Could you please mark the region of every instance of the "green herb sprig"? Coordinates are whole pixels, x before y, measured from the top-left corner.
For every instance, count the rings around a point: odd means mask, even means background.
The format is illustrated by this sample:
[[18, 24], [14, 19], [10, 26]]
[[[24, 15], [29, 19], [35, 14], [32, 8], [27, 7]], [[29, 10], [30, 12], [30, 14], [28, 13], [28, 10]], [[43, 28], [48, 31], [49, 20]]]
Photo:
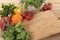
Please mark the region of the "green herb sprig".
[[35, 6], [33, 7], [37, 8], [41, 7], [42, 3], [46, 0], [21, 0], [22, 3], [25, 4], [25, 8], [26, 8], [30, 5], [31, 6]]
[[4, 32], [4, 37], [3, 35], [4, 39], [5, 40], [30, 40], [30, 36], [29, 32], [27, 32], [24, 28], [24, 27], [20, 21], [18, 24], [14, 26], [15, 25], [10, 25], [8, 29]]
[[10, 3], [7, 5], [2, 4], [2, 10], [0, 10], [0, 15], [4, 16], [8, 16], [8, 15], [12, 14], [13, 10], [16, 6], [14, 4]]

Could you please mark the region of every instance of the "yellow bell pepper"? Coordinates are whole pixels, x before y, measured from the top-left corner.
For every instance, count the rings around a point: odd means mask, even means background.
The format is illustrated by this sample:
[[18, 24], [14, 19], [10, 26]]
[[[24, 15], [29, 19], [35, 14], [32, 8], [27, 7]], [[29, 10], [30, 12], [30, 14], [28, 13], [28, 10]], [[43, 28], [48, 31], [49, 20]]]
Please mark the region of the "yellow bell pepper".
[[25, 12], [24, 5], [20, 5], [19, 7], [21, 11], [22, 14]]
[[17, 14], [16, 13], [22, 14], [26, 11], [25, 10], [23, 5], [19, 5], [18, 7], [13, 10], [13, 13]]
[[13, 13], [17, 14], [15, 13], [17, 13], [21, 14], [20, 13], [16, 7], [13, 11]]

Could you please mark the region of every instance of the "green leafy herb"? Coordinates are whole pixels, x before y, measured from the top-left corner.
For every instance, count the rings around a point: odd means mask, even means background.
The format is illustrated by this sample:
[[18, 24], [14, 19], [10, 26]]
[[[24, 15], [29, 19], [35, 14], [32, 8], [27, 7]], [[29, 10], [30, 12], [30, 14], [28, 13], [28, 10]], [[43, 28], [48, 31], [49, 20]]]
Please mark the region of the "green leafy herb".
[[3, 36], [4, 38], [4, 40], [14, 40], [14, 34], [13, 36], [14, 30], [14, 26], [12, 25], [10, 25], [8, 29], [5, 31]]
[[7, 5], [2, 4], [2, 10], [0, 10], [0, 15], [4, 16], [8, 16], [8, 15], [12, 14], [13, 10], [16, 6], [13, 4], [10, 3]]
[[4, 40], [30, 40], [30, 36], [29, 32], [26, 31], [23, 26], [21, 22], [18, 23], [18, 24], [14, 26], [15, 25], [10, 25], [8, 29], [6, 29], [8, 30], [4, 32]]
[[37, 8], [41, 7], [42, 3], [46, 0], [21, 0], [22, 3], [25, 4], [25, 8], [26, 8], [30, 5], [31, 6], [35, 6], [33, 7]]

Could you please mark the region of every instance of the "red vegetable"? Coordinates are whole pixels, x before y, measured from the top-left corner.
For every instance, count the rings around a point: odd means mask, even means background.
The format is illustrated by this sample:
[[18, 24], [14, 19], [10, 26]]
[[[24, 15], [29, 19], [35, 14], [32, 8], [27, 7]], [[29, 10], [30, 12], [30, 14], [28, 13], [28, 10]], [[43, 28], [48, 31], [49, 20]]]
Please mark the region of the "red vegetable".
[[0, 22], [0, 28], [1, 30], [4, 25], [4, 19], [1, 19]]
[[43, 4], [42, 11], [51, 10], [52, 8], [52, 4], [50, 3], [46, 3], [44, 6]]
[[23, 15], [22, 13], [23, 18], [26, 18], [27, 20], [31, 20], [34, 15], [34, 12], [30, 11], [25, 12]]
[[30, 11], [29, 11], [26, 13], [32, 17], [34, 16], [34, 12]]
[[0, 21], [0, 29], [2, 29], [2, 31], [6, 31], [8, 26], [7, 25], [7, 21], [10, 22], [11, 22], [11, 19], [10, 18], [5, 16], [6, 17], [2, 17]]
[[6, 25], [2, 31], [6, 31], [8, 28]]
[[27, 15], [26, 18], [27, 20], [31, 20], [32, 18], [32, 17]]
[[43, 8], [42, 6], [42, 11], [44, 11], [48, 10], [47, 7], [48, 6], [44, 6]]
[[50, 3], [48, 3], [48, 5], [47, 9], [50, 10], [52, 9], [52, 4]]
[[24, 17], [22, 18], [26, 18], [27, 14], [25, 13], [21, 15]]

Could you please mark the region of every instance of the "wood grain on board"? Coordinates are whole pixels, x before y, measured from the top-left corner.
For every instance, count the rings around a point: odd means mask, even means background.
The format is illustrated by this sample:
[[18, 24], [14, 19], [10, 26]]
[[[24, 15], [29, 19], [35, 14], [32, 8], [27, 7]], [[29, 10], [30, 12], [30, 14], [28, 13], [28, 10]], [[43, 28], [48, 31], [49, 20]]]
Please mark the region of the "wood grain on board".
[[46, 0], [46, 2], [51, 3], [60, 3], [60, 0]]
[[43, 12], [35, 14], [34, 18], [30, 21], [25, 20], [24, 22], [24, 26], [26, 26], [26, 28], [31, 34], [31, 40], [37, 40], [51, 35], [56, 33], [60, 32], [60, 23], [56, 16], [50, 11], [46, 11], [44, 12]]
[[56, 15], [57, 18], [60, 18], [60, 0], [46, 0], [46, 3], [52, 3], [53, 6], [52, 9], [53, 14]]

